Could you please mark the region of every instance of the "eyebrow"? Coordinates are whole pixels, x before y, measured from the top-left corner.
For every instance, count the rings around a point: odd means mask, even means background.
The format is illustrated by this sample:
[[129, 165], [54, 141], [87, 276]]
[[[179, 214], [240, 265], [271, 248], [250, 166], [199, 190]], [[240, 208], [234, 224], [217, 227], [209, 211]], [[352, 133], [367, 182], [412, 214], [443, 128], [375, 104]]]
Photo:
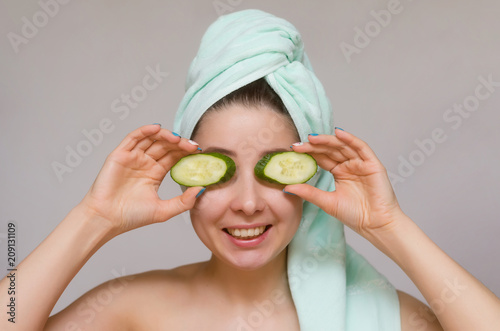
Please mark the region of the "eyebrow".
[[[236, 153], [234, 151], [219, 147], [218, 147], [212, 146], [214, 147], [209, 147], [203, 150], [204, 153], [209, 153], [216, 152], [232, 157], [236, 157]], [[283, 152], [290, 151], [289, 149], [283, 148], [274, 148], [276, 149], [267, 150], [263, 151], [260, 155], [260, 157], [262, 157], [268, 154], [276, 152]]]

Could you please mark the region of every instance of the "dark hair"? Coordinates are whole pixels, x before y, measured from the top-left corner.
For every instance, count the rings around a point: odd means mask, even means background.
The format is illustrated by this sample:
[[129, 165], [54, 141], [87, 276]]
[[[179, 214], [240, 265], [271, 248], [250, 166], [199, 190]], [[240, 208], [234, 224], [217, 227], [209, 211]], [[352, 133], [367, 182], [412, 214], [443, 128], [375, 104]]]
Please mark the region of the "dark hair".
[[191, 137], [194, 137], [198, 130], [200, 125], [207, 114], [213, 111], [219, 111], [224, 109], [231, 105], [237, 104], [242, 105], [247, 107], [258, 106], [266, 107], [284, 116], [289, 121], [289, 125], [295, 130], [297, 138], [299, 136], [292, 119], [282, 100], [279, 96], [271, 87], [263, 77], [232, 92], [216, 102], [203, 114], [193, 130]]

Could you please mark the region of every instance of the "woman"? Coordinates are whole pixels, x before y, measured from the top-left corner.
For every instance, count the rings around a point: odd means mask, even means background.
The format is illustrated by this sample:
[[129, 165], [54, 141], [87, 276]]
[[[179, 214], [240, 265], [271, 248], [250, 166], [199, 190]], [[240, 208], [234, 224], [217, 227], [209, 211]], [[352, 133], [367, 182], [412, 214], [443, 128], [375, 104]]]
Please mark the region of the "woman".
[[[489, 330], [500, 324], [500, 303], [498, 298], [439, 249], [399, 207], [385, 169], [367, 144], [348, 132], [332, 128], [331, 111], [323, 89], [312, 72], [297, 32], [289, 23], [266, 13], [251, 10], [232, 14], [220, 19], [209, 28], [190, 70], [187, 92], [177, 114], [173, 132], [156, 124], [144, 126], [130, 133], [109, 156], [88, 193], [41, 245], [18, 266], [18, 280], [24, 290], [18, 296], [18, 310], [30, 313], [29, 319], [20, 317], [15, 327], [2, 319], [2, 329], [43, 330], [344, 330]], [[102, 245], [116, 236], [139, 227], [167, 220], [189, 209], [193, 226], [201, 240], [213, 252], [211, 260], [170, 270], [153, 271], [107, 282], [88, 292], [60, 313], [49, 318], [50, 311], [68, 284], [83, 265]], [[235, 160], [237, 172], [228, 182], [204, 188], [187, 188], [182, 195], [167, 201], [160, 200], [156, 192], [165, 175], [180, 158], [191, 153], [220, 151]], [[354, 229], [397, 263], [408, 275], [435, 309], [432, 313], [423, 303], [395, 289], [363, 259], [346, 246], [340, 222]], [[285, 186], [266, 182], [255, 177], [253, 169], [260, 158], [271, 152], [290, 149], [312, 155], [323, 170], [307, 184]], [[6, 295], [8, 284], [5, 278], [0, 285], [0, 295]], [[96, 305], [101, 298], [107, 305]]]

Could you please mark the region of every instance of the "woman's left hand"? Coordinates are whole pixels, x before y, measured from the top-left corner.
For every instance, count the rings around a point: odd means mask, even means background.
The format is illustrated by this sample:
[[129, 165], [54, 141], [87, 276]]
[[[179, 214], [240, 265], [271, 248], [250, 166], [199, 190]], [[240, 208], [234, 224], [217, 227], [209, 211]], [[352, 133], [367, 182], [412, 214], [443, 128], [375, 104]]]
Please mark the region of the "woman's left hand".
[[373, 151], [364, 141], [347, 132], [337, 129], [335, 135], [309, 135], [309, 142], [293, 147], [294, 151], [309, 154], [315, 158], [319, 166], [328, 171], [334, 176], [336, 189], [332, 192], [326, 192], [307, 184], [286, 185], [285, 190], [313, 203], [351, 228], [364, 237], [375, 231], [383, 231], [389, 229], [397, 218], [403, 214], [392, 187], [386, 170]]

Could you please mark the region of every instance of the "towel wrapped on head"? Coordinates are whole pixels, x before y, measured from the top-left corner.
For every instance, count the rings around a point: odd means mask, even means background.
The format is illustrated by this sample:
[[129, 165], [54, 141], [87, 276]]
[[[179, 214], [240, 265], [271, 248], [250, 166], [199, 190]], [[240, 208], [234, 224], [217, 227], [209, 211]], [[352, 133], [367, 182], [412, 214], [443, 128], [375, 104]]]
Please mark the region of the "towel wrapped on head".
[[[186, 92], [175, 117], [174, 130], [184, 137], [190, 137], [197, 123], [206, 110], [216, 102], [228, 94], [260, 78], [264, 78], [282, 100], [292, 118], [302, 141], [307, 141], [309, 133], [334, 134], [334, 126], [331, 107], [322, 85], [315, 75], [305, 52], [301, 36], [292, 24], [282, 19], [258, 10], [244, 10], [221, 17], [209, 27], [203, 38], [198, 52], [190, 67], [186, 84]], [[400, 330], [399, 303], [396, 292], [389, 282], [358, 254], [346, 245], [342, 223], [313, 204], [305, 201], [300, 226], [288, 248], [288, 278], [301, 329], [305, 331], [336, 330], [382, 330], [387, 331]], [[330, 173], [322, 169], [308, 183], [326, 191], [335, 191], [335, 181]]]

